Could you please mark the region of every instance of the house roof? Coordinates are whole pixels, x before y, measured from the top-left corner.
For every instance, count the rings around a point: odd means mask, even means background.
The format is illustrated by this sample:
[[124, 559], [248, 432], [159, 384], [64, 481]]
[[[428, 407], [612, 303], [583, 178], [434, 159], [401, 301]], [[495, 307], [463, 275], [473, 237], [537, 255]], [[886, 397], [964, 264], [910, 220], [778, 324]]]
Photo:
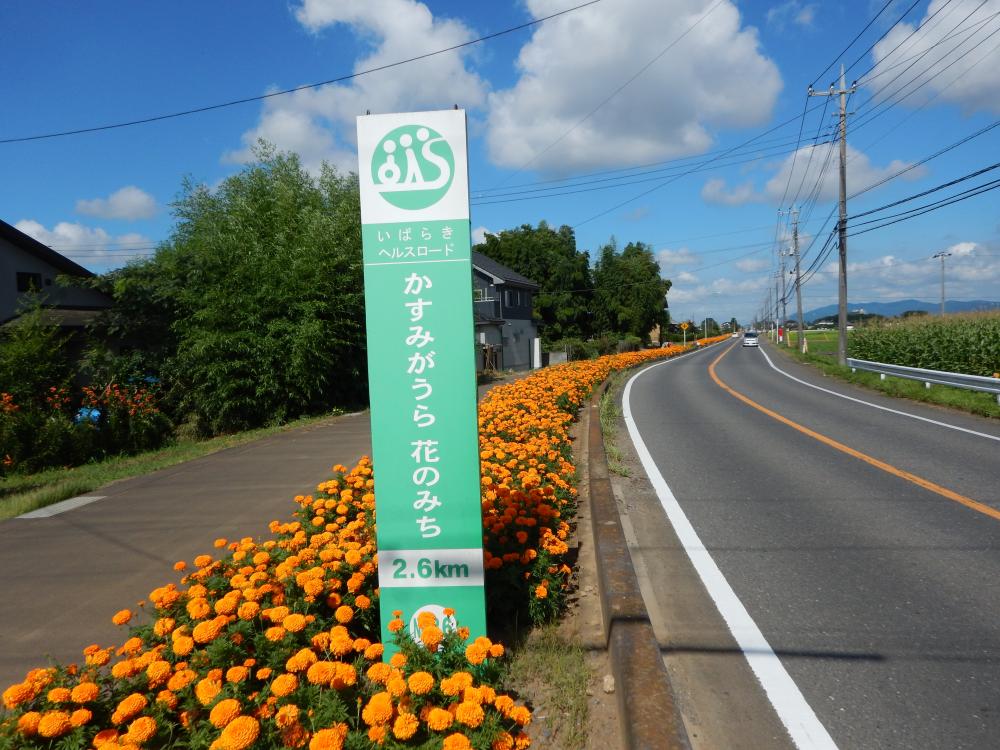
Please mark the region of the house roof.
[[83, 267], [9, 224], [0, 219], [0, 236], [26, 252], [35, 256], [64, 273], [75, 276], [92, 277], [94, 273]]
[[540, 288], [539, 284], [481, 253], [473, 251], [472, 256], [473, 267], [485, 274], [493, 277], [495, 283], [504, 283], [535, 290]]

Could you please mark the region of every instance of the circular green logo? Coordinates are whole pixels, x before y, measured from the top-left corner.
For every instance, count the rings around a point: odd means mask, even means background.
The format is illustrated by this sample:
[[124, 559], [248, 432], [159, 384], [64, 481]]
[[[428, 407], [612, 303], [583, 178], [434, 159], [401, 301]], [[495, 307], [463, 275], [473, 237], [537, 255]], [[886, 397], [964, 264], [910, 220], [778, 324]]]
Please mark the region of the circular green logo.
[[439, 133], [425, 126], [413, 124], [402, 126], [391, 131], [377, 144], [371, 167], [374, 186], [384, 199], [394, 206], [408, 210], [420, 210], [434, 205], [446, 194], [452, 183], [454, 172], [454, 157], [451, 147]]

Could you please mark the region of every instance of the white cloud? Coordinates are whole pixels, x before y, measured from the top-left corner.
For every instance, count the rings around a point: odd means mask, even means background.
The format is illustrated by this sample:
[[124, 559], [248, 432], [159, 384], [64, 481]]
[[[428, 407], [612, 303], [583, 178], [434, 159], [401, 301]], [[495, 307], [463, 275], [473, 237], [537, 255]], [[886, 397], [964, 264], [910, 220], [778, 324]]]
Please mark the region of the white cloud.
[[478, 226], [480, 227], [472, 228], [471, 237], [473, 245], [480, 244], [485, 242], [485, 234], [495, 234], [485, 226]]
[[37, 221], [26, 219], [17, 222], [14, 226], [19, 230], [87, 268], [117, 266], [123, 265], [132, 258], [147, 256], [153, 243], [149, 238], [136, 232], [113, 236], [100, 227], [89, 227], [79, 223], [59, 222], [50, 230]]
[[[565, 174], [575, 170], [637, 164], [703, 152], [713, 141], [712, 130], [755, 126], [769, 119], [782, 82], [776, 65], [761, 53], [756, 28], [741, 26], [740, 12], [732, 1], [726, 0], [665, 54], [578, 127], [573, 127], [614, 91], [663, 51], [666, 45], [690, 28], [708, 10], [702, 0], [616, 0], [613, 11], [603, 5], [585, 8], [537, 27], [530, 41], [521, 49], [517, 62], [519, 79], [512, 88], [490, 94], [487, 142], [491, 159], [500, 166], [520, 167], [530, 161], [530, 168], [548, 174]], [[566, 7], [562, 0], [526, 0], [529, 11], [536, 18]], [[553, 146], [554, 139], [573, 128], [572, 132]]]
[[656, 253], [656, 258], [662, 271], [666, 272], [670, 268], [686, 265], [699, 265], [701, 262], [699, 256], [687, 248], [682, 248], [677, 250], [666, 249], [660, 250]]
[[770, 268], [771, 262], [767, 260], [750, 258], [739, 261], [735, 263], [737, 269], [745, 273], [749, 273], [761, 271]]
[[761, 202], [767, 199], [755, 191], [752, 183], [748, 181], [731, 189], [727, 189], [726, 180], [719, 178], [714, 178], [707, 181], [701, 191], [701, 198], [707, 202], [724, 205], [743, 205], [749, 203]]
[[[764, 192], [768, 199], [775, 203], [779, 203], [784, 195], [788, 201], [797, 193], [804, 197], [812, 192], [818, 181], [820, 201], [836, 200], [839, 196], [838, 143], [830, 143], [814, 146], [810, 145], [800, 148], [797, 153], [788, 155], [781, 163], [776, 173], [765, 183]], [[909, 166], [909, 162], [894, 160], [882, 168], [873, 165], [869, 157], [848, 143], [847, 150], [847, 189], [849, 194], [866, 187]], [[925, 167], [917, 167], [901, 175], [899, 179], [911, 181], [926, 175]]]
[[960, 105], [966, 112], [981, 111], [1000, 112], [1000, 46], [995, 38], [989, 38], [999, 28], [995, 16], [1000, 10], [1000, 0], [931, 0], [919, 29], [908, 23], [897, 24], [873, 49], [874, 70], [862, 82], [880, 99], [905, 100], [906, 106], [919, 106], [933, 97]]
[[82, 214], [106, 219], [134, 220], [151, 218], [157, 213], [157, 205], [155, 199], [150, 195], [136, 186], [129, 185], [113, 193], [107, 198], [98, 198], [87, 200], [78, 200], [76, 204], [76, 212]]
[[690, 272], [682, 271], [671, 277], [671, 281], [678, 284], [692, 284], [697, 283], [698, 277]]
[[817, 9], [817, 4], [804, 4], [796, 0], [788, 0], [787, 2], [774, 6], [767, 11], [766, 18], [767, 25], [775, 27], [778, 31], [782, 30], [791, 22], [803, 27], [812, 27]]
[[[223, 161], [243, 164], [254, 159], [250, 148], [262, 137], [283, 150], [298, 152], [306, 168], [315, 173], [324, 159], [346, 170], [356, 170], [355, 117], [369, 111], [374, 113], [451, 108], [455, 103], [464, 108], [477, 108], [485, 102], [486, 85], [479, 76], [464, 67], [468, 50], [458, 50], [377, 73], [365, 75], [344, 84], [332, 84], [266, 100], [258, 126], [242, 135], [244, 148], [225, 153]], [[411, 0], [367, 0], [361, 2], [338, 0], [305, 0], [295, 11], [296, 18], [314, 34], [337, 25], [347, 25], [358, 37], [371, 41], [373, 50], [355, 63], [355, 72], [392, 63], [404, 58], [461, 44], [477, 36], [467, 27], [457, 20], [435, 18], [425, 4]]]

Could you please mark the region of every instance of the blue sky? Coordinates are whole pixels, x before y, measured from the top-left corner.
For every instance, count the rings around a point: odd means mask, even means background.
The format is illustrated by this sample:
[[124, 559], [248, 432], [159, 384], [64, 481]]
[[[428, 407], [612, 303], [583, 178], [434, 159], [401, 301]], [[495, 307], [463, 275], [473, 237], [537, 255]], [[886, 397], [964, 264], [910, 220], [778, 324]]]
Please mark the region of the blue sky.
[[[298, 153], [311, 170], [326, 160], [345, 170], [356, 170], [353, 130], [357, 114], [462, 107], [469, 112], [472, 226], [481, 233], [540, 222], [575, 227], [580, 248], [594, 250], [610, 239], [651, 243], [673, 288], [668, 298], [674, 317], [750, 320], [761, 308], [777, 272], [776, 247], [787, 248], [787, 222], [777, 210], [801, 205], [803, 268], [821, 260], [803, 289], [806, 310], [836, 301], [836, 252], [818, 260], [836, 195], [836, 156], [828, 142], [836, 102], [806, 97], [807, 86], [827, 90], [841, 61], [860, 85], [850, 102], [848, 184], [851, 193], [913, 165], [913, 169], [849, 201], [849, 215], [868, 211], [991, 165], [1000, 151], [1000, 127], [919, 166], [916, 162], [994, 122], [1000, 113], [1000, 0], [936, 0], [919, 3], [897, 24], [909, 3], [734, 2], [730, 0], [601, 0], [596, 4], [485, 43], [341, 83], [188, 117], [67, 137], [0, 144], [0, 217], [98, 273], [150, 252], [172, 232], [170, 205], [186, 175], [211, 186], [239, 170], [257, 136]], [[0, 140], [135, 120], [321, 81], [464, 42], [571, 7], [581, 0], [472, 3], [453, 0], [297, 0], [281, 3], [82, 3], [65, 1], [0, 5], [0, 85], [5, 103]], [[992, 192], [848, 239], [850, 301], [939, 298], [940, 264], [930, 256], [946, 249], [948, 298], [1000, 300], [1000, 193]], [[885, 212], [892, 215], [998, 178], [995, 170]], [[792, 122], [729, 154], [722, 153], [788, 120]], [[874, 16], [871, 26], [845, 54], [840, 53]]]

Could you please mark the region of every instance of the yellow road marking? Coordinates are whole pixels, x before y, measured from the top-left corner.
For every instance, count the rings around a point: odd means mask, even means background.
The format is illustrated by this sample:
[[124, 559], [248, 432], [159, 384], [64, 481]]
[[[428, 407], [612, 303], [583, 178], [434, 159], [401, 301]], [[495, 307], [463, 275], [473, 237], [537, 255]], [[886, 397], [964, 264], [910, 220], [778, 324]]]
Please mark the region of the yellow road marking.
[[911, 482], [921, 487], [990, 517], [1000, 521], [1000, 511], [911, 473], [893, 466], [861, 452], [797, 423], [758, 403], [730, 387], [720, 379], [715, 370], [717, 364], [734, 347], [730, 346], [715, 359], [709, 367], [710, 377], [718, 386], [739, 400], [776, 420], [833, 448], [865, 462], [888, 473]]

